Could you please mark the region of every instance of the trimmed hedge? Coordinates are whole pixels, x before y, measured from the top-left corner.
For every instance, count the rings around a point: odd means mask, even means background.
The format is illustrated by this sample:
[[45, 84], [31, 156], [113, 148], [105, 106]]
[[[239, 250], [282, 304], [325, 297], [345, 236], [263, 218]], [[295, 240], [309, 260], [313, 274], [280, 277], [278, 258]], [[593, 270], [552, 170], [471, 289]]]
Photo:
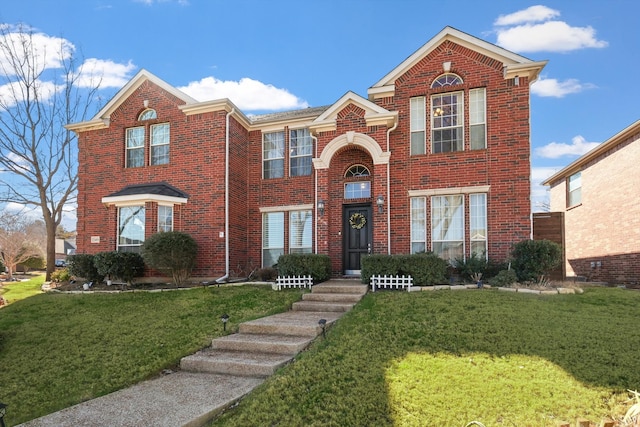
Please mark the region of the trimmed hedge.
[[316, 254], [286, 254], [279, 256], [276, 268], [280, 276], [300, 276], [309, 275], [313, 277], [315, 284], [329, 279], [331, 275], [331, 261], [328, 255]]
[[68, 257], [67, 262], [69, 273], [73, 276], [85, 279], [95, 283], [103, 282], [104, 276], [99, 273], [94, 263], [94, 255], [88, 254], [76, 254]]
[[541, 276], [549, 274], [555, 268], [561, 265], [562, 261], [562, 246], [556, 243], [548, 240], [524, 240], [515, 244], [511, 253], [512, 261], [512, 267], [515, 271], [520, 281], [533, 281], [538, 280]]
[[368, 284], [372, 275], [408, 275], [412, 276], [414, 285], [420, 286], [447, 283], [447, 271], [449, 266], [448, 262], [431, 252], [415, 254], [387, 255], [374, 254], [363, 257], [361, 263], [361, 277], [362, 283]]

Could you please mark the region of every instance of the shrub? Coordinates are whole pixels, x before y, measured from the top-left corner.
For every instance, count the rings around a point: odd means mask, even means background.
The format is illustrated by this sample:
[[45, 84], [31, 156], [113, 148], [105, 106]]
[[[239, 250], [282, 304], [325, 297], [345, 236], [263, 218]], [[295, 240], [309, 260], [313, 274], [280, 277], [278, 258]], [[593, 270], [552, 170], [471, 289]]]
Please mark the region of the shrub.
[[547, 240], [526, 240], [516, 243], [511, 253], [512, 261], [512, 266], [516, 273], [519, 281], [537, 281], [541, 276], [546, 275], [552, 270], [560, 265], [562, 261], [562, 249], [560, 245], [554, 242]]
[[268, 268], [264, 268], [258, 269], [255, 273], [255, 278], [259, 281], [275, 281], [276, 277], [277, 277], [278, 273], [277, 269], [270, 267], [266, 267]]
[[329, 279], [331, 275], [331, 261], [328, 255], [318, 254], [285, 254], [278, 257], [277, 271], [280, 276], [300, 276], [309, 275], [313, 278], [315, 283], [318, 283]]
[[503, 287], [507, 287], [517, 282], [518, 278], [514, 270], [502, 270], [489, 281], [492, 286]]
[[484, 255], [479, 255], [474, 253], [470, 257], [464, 258], [455, 258], [453, 265], [457, 273], [461, 275], [462, 278], [468, 281], [477, 282], [476, 276], [479, 272], [481, 275], [480, 279], [485, 280], [493, 277], [501, 271], [507, 268], [505, 264], [486, 259]]
[[428, 285], [446, 282], [448, 263], [431, 252], [408, 255], [382, 255], [378, 254], [362, 257], [361, 281], [368, 284], [372, 275], [409, 275], [413, 277], [414, 284], [419, 285]]
[[77, 254], [69, 256], [67, 261], [69, 273], [73, 276], [85, 279], [92, 282], [97, 283], [101, 282], [105, 277], [98, 272], [93, 261], [94, 256], [89, 254]]
[[116, 278], [115, 270], [117, 263], [117, 256], [118, 252], [114, 251], [110, 251], [108, 252], [102, 252], [98, 253], [93, 256], [93, 262], [96, 269], [99, 275], [105, 278], [113, 279]]
[[162, 272], [167, 275], [172, 277], [174, 284], [178, 286], [184, 283], [190, 276], [195, 264], [198, 247], [196, 242], [189, 234], [175, 231], [157, 233], [153, 235], [145, 241], [142, 247], [142, 255], [144, 260], [149, 266]]
[[69, 281], [71, 277], [71, 275], [68, 269], [69, 268], [63, 268], [61, 269], [55, 270], [55, 271], [51, 273], [51, 281], [59, 283]]

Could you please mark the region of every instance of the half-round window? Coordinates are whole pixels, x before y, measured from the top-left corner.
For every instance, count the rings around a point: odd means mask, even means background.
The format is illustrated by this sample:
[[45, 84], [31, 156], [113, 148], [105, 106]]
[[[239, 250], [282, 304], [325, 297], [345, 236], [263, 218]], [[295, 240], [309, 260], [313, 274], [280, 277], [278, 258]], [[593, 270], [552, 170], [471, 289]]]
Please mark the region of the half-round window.
[[355, 165], [353, 166], [352, 166], [347, 170], [345, 174], [345, 178], [358, 177], [366, 176], [370, 176], [370, 171], [365, 166], [361, 165]]
[[448, 73], [440, 76], [433, 81], [431, 88], [438, 88], [448, 86], [458, 85], [463, 83], [463, 81], [457, 74]]
[[138, 120], [142, 121], [145, 120], [155, 119], [157, 118], [157, 114], [155, 110], [153, 109], [145, 109], [139, 116]]

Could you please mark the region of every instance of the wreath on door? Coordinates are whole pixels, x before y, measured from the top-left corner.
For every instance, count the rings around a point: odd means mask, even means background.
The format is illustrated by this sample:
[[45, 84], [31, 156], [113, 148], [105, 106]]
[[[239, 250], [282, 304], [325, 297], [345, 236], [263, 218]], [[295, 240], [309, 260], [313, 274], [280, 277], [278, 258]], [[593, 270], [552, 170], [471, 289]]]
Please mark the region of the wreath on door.
[[363, 214], [356, 212], [351, 215], [349, 219], [350, 226], [355, 229], [362, 229], [366, 223], [366, 218]]

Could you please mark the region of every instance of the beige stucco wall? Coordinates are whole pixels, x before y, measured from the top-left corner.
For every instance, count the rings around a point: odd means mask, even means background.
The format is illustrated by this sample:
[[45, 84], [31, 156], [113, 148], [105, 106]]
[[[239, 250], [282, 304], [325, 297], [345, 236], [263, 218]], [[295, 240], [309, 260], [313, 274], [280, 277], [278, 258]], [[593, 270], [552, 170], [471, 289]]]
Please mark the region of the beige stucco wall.
[[[551, 211], [565, 211], [565, 247], [567, 259], [566, 271], [568, 276], [580, 275], [596, 280], [608, 277], [610, 281], [629, 281], [629, 271], [634, 271], [636, 276], [640, 267], [631, 265], [626, 270], [616, 263], [616, 259], [625, 258], [624, 264], [633, 264], [633, 259], [628, 259], [627, 254], [635, 254], [640, 258], [640, 135], [636, 135], [632, 141], [618, 146], [594, 161], [584, 166], [582, 170], [582, 204], [568, 209], [566, 207], [566, 181], [561, 181], [550, 189], [550, 197]], [[599, 261], [603, 263], [601, 267], [591, 268], [590, 263]], [[575, 260], [582, 260], [583, 267], [574, 268], [581, 264]], [[637, 276], [634, 281], [640, 280]]]

